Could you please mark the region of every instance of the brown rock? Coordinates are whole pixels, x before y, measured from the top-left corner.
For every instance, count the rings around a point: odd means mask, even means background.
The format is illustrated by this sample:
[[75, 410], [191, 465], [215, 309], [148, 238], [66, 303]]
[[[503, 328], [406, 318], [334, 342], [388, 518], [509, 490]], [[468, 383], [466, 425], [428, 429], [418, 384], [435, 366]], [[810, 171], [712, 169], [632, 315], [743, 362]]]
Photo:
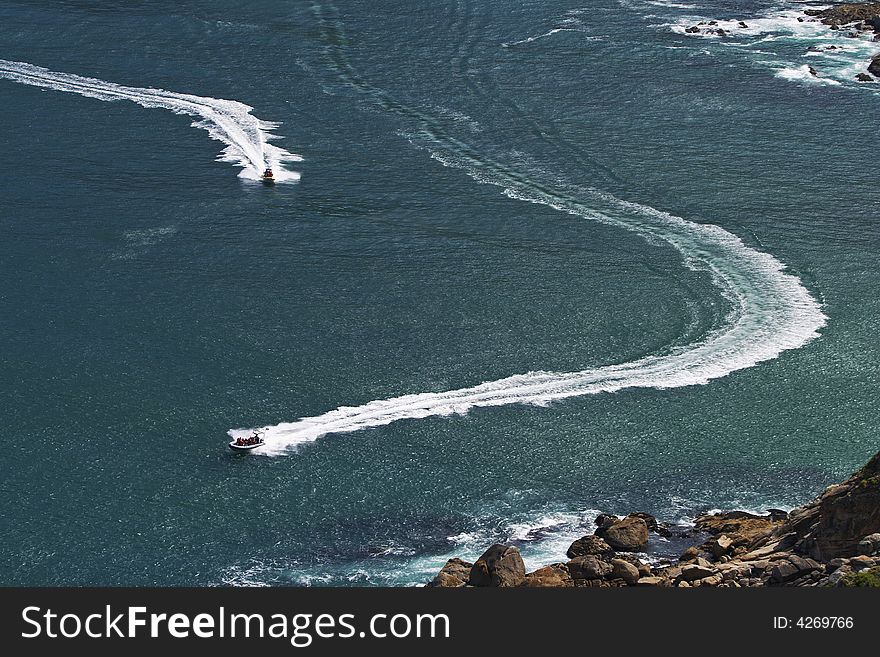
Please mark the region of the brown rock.
[[637, 583], [638, 586], [659, 586], [664, 584], [668, 580], [664, 580], [664, 578], [657, 576], [646, 576], [640, 578]]
[[696, 546], [689, 547], [680, 555], [679, 560], [681, 562], [686, 562], [696, 560], [699, 556], [699, 551]]
[[465, 586], [469, 578], [471, 569], [473, 564], [462, 560], [458, 558], [453, 558], [448, 560], [439, 573], [427, 586], [432, 587], [460, 587]]
[[597, 555], [606, 558], [613, 556], [613, 551], [606, 541], [599, 537], [594, 535], [588, 535], [574, 541], [569, 548], [567, 552], [567, 558], [572, 559], [580, 556], [593, 555]]
[[853, 570], [857, 571], [873, 567], [875, 564], [875, 560], [868, 556], [864, 555], [859, 555], [848, 560], [848, 564]]
[[785, 583], [793, 580], [797, 578], [799, 573], [798, 568], [788, 560], [783, 559], [776, 562], [774, 566], [768, 567], [769, 571], [770, 581], [774, 583]]
[[633, 517], [629, 517], [613, 522], [610, 526], [597, 528], [596, 534], [601, 536], [613, 549], [625, 552], [636, 552], [643, 551], [647, 546], [649, 536], [647, 526], [643, 518]]
[[715, 557], [717, 559], [729, 553], [729, 552], [733, 546], [733, 540], [725, 534], [722, 534], [708, 541], [708, 548]]
[[573, 579], [577, 580], [580, 579], [586, 580], [601, 579], [612, 573], [613, 567], [608, 563], [593, 555], [586, 555], [571, 560], [566, 565]]
[[714, 575], [717, 572], [713, 568], [700, 565], [692, 564], [683, 567], [678, 579], [687, 582], [693, 582], [700, 579]]
[[640, 578], [640, 573], [637, 567], [625, 560], [621, 559], [611, 559], [612, 570], [611, 577], [621, 579], [628, 585], [634, 585]]
[[557, 563], [539, 569], [525, 576], [525, 587], [550, 587], [557, 588], [570, 587], [574, 586], [572, 578], [565, 564]]
[[525, 567], [518, 548], [499, 544], [494, 544], [474, 563], [470, 571], [468, 583], [472, 586], [491, 587], [515, 587], [521, 585], [525, 579]]

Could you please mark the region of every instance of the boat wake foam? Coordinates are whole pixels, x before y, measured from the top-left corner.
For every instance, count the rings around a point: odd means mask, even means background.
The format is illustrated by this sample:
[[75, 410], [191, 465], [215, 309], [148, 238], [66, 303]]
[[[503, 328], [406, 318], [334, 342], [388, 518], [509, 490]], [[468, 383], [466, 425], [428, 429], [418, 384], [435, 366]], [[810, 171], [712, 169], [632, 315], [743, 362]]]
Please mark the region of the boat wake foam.
[[278, 182], [292, 182], [301, 178], [298, 172], [284, 169], [283, 164], [303, 160], [300, 156], [273, 145], [268, 142], [279, 137], [271, 133], [279, 124], [261, 120], [251, 114], [252, 107], [236, 101], [176, 93], [160, 89], [129, 87], [92, 78], [57, 72], [27, 63], [0, 60], [0, 77], [33, 86], [72, 93], [106, 101], [127, 100], [148, 108], [159, 108], [198, 118], [192, 125], [207, 131], [211, 138], [227, 144], [218, 159], [242, 167], [241, 177], [258, 181], [265, 166], [272, 167]]
[[[341, 50], [331, 58], [342, 80], [383, 109], [408, 118], [416, 118], [420, 128], [408, 137], [412, 144], [428, 151], [442, 165], [463, 170], [479, 183], [497, 185], [510, 198], [548, 206], [565, 213], [631, 231], [652, 243], [667, 243], [680, 253], [686, 268], [707, 272], [733, 308], [722, 325], [691, 344], [630, 362], [574, 372], [528, 372], [455, 390], [403, 395], [355, 406], [343, 406], [322, 414], [272, 426], [229, 430], [232, 439], [261, 431], [267, 444], [259, 451], [276, 456], [328, 434], [353, 432], [402, 420], [463, 414], [474, 408], [519, 404], [546, 405], [556, 400], [633, 388], [667, 389], [702, 384], [775, 358], [786, 350], [799, 348], [816, 337], [827, 320], [820, 306], [796, 276], [786, 272], [783, 264], [771, 255], [747, 246], [741, 239], [716, 225], [696, 223], [644, 205], [621, 200], [599, 190], [567, 184], [563, 181], [540, 182], [541, 173], [518, 169], [490, 158], [448, 132], [428, 114], [398, 102], [360, 76]], [[338, 31], [342, 28], [318, 14], [326, 28]]]
[[[385, 425], [399, 420], [463, 414], [474, 408], [518, 404], [544, 405], [565, 398], [633, 388], [665, 389], [702, 384], [777, 357], [782, 351], [798, 348], [817, 336], [826, 319], [819, 304], [796, 277], [784, 271], [784, 265], [774, 257], [745, 245], [741, 239], [717, 226], [692, 222], [646, 206], [623, 201], [595, 190], [545, 187], [488, 160], [474, 166], [469, 155], [463, 158], [433, 150], [434, 158], [446, 165], [464, 169], [480, 182], [501, 186], [507, 197], [549, 206], [560, 211], [629, 230], [653, 242], [659, 239], [679, 250], [688, 269], [707, 271], [733, 308], [724, 325], [694, 344], [626, 363], [575, 372], [529, 372], [446, 392], [412, 394], [374, 401], [358, 406], [343, 406], [321, 415], [256, 429], [264, 434], [266, 445], [261, 451], [273, 456], [328, 434], [343, 433]], [[232, 438], [250, 434], [254, 428], [230, 430]]]

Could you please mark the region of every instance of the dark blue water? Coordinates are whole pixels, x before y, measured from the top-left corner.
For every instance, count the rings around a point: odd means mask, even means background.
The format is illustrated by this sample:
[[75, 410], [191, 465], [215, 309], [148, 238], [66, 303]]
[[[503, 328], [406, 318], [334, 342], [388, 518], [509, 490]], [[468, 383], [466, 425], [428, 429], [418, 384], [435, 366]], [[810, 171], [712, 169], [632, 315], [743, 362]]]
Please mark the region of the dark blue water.
[[[0, 574], [4, 584], [409, 584], [424, 581], [449, 555], [474, 556], [493, 540], [517, 540], [530, 565], [559, 559], [569, 541], [587, 531], [596, 512], [645, 510], [673, 522], [710, 508], [762, 508], [798, 505], [877, 451], [877, 284], [876, 92], [850, 79], [873, 47], [859, 42], [837, 56], [808, 54], [809, 45], [844, 42], [780, 13], [792, 7], [772, 2], [549, 2], [213, 2], [0, 2], [0, 78], [27, 71], [29, 80], [0, 79], [0, 144], [6, 163], [0, 189], [0, 423], [4, 433]], [[304, 159], [277, 167], [303, 176], [268, 188], [255, 181], [246, 155], [214, 161], [228, 144], [191, 125], [215, 98], [253, 106], [233, 116], [282, 123], [272, 144]], [[531, 372], [591, 372], [596, 384], [553, 380], [532, 396], [533, 379], [500, 385], [491, 407], [474, 406], [473, 386]], [[239, 458], [226, 448], [227, 430], [270, 426], [268, 455]], [[699, 19], [746, 19], [751, 29], [726, 40], [681, 32]], [[432, 397], [386, 404], [375, 425], [353, 432], [376, 400], [462, 390], [447, 406]], [[139, 105], [144, 87], [200, 97], [196, 109], [165, 93], [166, 109]], [[103, 99], [66, 73], [128, 88], [113, 102]], [[762, 252], [787, 266], [788, 278], [759, 266]], [[324, 415], [341, 406], [360, 409], [339, 425]], [[606, 368], [635, 367], [618, 381]], [[742, 332], [713, 343], [741, 319]], [[828, 323], [811, 339], [818, 310]], [[690, 222], [671, 225], [656, 210]], [[822, 78], [800, 75], [808, 63]]]

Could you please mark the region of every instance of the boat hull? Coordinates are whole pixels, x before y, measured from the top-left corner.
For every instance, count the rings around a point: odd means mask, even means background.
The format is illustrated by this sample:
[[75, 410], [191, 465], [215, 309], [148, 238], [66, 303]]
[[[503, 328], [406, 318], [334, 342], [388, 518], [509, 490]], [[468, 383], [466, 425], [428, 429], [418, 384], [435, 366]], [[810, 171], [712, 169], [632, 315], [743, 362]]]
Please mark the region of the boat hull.
[[229, 448], [236, 452], [246, 452], [251, 451], [260, 447], [264, 445], [265, 441], [250, 445], [238, 445], [233, 441], [229, 443]]

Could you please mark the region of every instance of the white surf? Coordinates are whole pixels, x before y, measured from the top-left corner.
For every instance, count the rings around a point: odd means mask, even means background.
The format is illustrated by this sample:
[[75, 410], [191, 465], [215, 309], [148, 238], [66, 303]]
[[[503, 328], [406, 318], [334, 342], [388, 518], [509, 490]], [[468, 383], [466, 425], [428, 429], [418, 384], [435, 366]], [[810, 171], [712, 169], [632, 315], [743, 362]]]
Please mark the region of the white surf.
[[193, 126], [207, 131], [212, 138], [227, 145], [218, 159], [242, 167], [241, 177], [258, 180], [265, 167], [271, 167], [279, 183], [299, 180], [299, 172], [285, 169], [282, 164], [302, 160], [300, 156], [268, 143], [279, 136], [271, 133], [279, 124], [262, 120], [250, 114], [253, 108], [237, 101], [170, 92], [162, 89], [129, 87], [93, 78], [53, 71], [29, 63], [0, 60], [0, 77], [33, 86], [76, 94], [106, 101], [127, 100], [147, 108], [161, 108], [180, 114], [198, 117]]

